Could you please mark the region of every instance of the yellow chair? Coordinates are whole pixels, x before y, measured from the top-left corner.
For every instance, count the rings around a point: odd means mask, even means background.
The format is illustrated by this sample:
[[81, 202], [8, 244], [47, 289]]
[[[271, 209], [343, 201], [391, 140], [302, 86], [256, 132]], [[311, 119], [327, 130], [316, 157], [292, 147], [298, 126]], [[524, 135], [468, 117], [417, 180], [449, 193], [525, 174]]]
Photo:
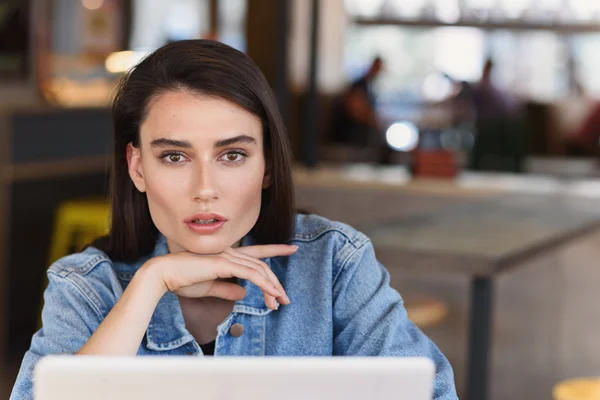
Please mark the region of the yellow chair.
[[580, 379], [576, 379], [564, 381], [556, 385], [553, 390], [553, 400], [600, 400], [600, 378], [582, 378]]
[[435, 298], [426, 298], [419, 300], [412, 300], [408, 299], [405, 303], [405, 307], [408, 315], [409, 320], [421, 329], [433, 327], [441, 323], [445, 319], [448, 314], [448, 308], [445, 303]]
[[61, 203], [56, 211], [50, 251], [50, 264], [73, 251], [81, 251], [82, 247], [91, 242], [96, 238], [107, 234], [109, 229], [109, 220], [110, 210], [108, 201], [100, 199], [83, 199], [81, 200], [72, 200]]
[[[109, 230], [110, 214], [109, 202], [105, 199], [87, 199], [71, 200], [61, 203], [58, 207], [55, 214], [53, 232], [51, 240], [50, 252], [48, 265], [50, 265], [62, 257], [74, 252], [83, 250], [83, 247], [90, 243], [96, 238], [107, 234]], [[42, 295], [38, 316], [38, 328], [41, 328], [41, 312], [43, 305], [43, 297]], [[44, 283], [42, 289], [42, 294], [46, 288], [48, 283], [46, 274], [44, 277]]]

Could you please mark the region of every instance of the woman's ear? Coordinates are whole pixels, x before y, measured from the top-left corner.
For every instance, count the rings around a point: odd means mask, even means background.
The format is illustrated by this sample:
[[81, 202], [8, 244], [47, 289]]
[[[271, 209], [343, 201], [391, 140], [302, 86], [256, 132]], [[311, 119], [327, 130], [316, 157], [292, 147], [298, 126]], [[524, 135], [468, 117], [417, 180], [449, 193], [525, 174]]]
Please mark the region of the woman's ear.
[[271, 183], [271, 177], [270, 172], [267, 172], [266, 170], [263, 180], [262, 189], [267, 189], [270, 187]]
[[138, 190], [142, 193], [146, 191], [146, 187], [144, 178], [143, 173], [140, 150], [139, 148], [134, 147], [131, 141], [127, 146], [126, 151], [126, 155], [128, 166], [128, 171], [131, 179]]
[[265, 159], [265, 171], [263, 179], [262, 188], [263, 189], [267, 189], [270, 187], [272, 178], [272, 160], [270, 152], [266, 152]]

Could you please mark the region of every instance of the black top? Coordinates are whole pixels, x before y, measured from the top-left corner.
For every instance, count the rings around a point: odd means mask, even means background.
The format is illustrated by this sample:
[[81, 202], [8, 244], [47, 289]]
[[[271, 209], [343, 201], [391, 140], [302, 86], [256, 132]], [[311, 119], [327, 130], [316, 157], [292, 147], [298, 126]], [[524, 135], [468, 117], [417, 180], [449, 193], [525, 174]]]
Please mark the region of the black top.
[[212, 356], [214, 355], [215, 345], [215, 341], [213, 341], [208, 343], [200, 345], [201, 348], [204, 355], [207, 356]]

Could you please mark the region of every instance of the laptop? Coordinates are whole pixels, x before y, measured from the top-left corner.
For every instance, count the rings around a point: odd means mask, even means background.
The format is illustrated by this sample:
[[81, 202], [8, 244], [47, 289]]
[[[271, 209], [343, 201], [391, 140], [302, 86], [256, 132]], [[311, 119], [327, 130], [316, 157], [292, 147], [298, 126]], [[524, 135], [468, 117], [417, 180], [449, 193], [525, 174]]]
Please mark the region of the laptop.
[[289, 358], [285, 357], [150, 357], [48, 356], [39, 361], [34, 371], [34, 400], [138, 400], [179, 400], [190, 399], [213, 400], [298, 400], [315, 399], [338, 400], [390, 399], [403, 400], [432, 400], [435, 369], [433, 362], [428, 358], [352, 357]]

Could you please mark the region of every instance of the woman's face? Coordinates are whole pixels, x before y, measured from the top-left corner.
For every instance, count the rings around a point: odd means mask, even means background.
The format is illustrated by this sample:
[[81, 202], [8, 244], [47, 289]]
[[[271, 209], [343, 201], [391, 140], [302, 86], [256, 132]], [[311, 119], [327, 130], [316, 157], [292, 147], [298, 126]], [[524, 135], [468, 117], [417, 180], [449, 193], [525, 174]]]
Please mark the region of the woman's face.
[[261, 203], [261, 191], [268, 186], [263, 148], [262, 124], [258, 118], [244, 109], [228, 101], [182, 91], [171, 91], [160, 95], [150, 102], [147, 117], [140, 127], [140, 147], [128, 146], [127, 155], [130, 176], [139, 191], [146, 193], [152, 219], [157, 228], [166, 237], [170, 252], [187, 251], [199, 254], [213, 254], [218, 253], [235, 244], [252, 229], [258, 219]]

